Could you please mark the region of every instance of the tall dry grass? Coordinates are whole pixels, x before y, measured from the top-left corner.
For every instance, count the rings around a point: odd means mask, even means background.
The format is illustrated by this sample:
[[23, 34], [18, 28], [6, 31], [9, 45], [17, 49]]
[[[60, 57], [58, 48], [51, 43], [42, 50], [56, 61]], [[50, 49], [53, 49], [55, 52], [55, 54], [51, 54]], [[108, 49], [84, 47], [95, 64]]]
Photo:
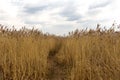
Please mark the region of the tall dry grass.
[[120, 34], [119, 30], [117, 33], [114, 29], [105, 30], [107, 29], [102, 30], [98, 26], [96, 30], [80, 30], [82, 31], [77, 30], [71, 33], [69, 33], [69, 35], [65, 37], [56, 36], [48, 34], [44, 34], [41, 32], [37, 30], [31, 29], [33, 30], [29, 30], [25, 28], [24, 28], [18, 31], [14, 29], [12, 30], [6, 28], [1, 25], [0, 32], [0, 80], [120, 80]]

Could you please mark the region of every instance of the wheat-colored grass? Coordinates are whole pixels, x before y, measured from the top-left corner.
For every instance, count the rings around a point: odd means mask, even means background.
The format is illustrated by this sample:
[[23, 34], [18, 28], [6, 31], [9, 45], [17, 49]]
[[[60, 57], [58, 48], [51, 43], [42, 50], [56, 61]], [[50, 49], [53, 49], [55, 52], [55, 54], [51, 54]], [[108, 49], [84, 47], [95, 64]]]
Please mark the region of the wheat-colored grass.
[[95, 30], [84, 31], [83, 29], [82, 31], [76, 30], [75, 32], [69, 33], [69, 35], [65, 37], [56, 36], [42, 33], [37, 30], [28, 30], [24, 28], [18, 31], [14, 30], [10, 30], [3, 27], [1, 27], [0, 32], [0, 80], [120, 80], [120, 32], [116, 32], [112, 29], [106, 30], [100, 30], [102, 29], [98, 28]]

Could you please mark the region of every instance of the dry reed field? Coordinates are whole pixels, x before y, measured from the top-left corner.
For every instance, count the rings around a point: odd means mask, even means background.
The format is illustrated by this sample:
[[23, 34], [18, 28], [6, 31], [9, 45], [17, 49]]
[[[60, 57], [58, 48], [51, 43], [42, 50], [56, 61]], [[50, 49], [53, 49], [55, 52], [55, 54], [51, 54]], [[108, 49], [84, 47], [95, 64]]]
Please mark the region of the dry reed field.
[[119, 31], [115, 32], [113, 28], [108, 29], [108, 30], [97, 27], [96, 30], [77, 30], [73, 32], [70, 32], [68, 36], [58, 36], [47, 34], [43, 34], [43, 33], [35, 29], [29, 30], [25, 28], [20, 29], [22, 30], [8, 29], [0, 24], [0, 80], [120, 80], [120, 33]]

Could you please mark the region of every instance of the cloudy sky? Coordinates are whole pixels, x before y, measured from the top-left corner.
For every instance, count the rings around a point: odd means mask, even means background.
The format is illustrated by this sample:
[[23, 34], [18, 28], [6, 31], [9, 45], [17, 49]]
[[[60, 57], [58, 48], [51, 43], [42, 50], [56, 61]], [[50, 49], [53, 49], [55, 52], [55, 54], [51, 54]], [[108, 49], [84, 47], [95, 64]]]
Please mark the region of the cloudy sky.
[[103, 26], [107, 26], [112, 24], [114, 21], [115, 20], [119, 25], [120, 21], [120, 0], [0, 0], [0, 24], [6, 25], [10, 26], [15, 25], [15, 27], [19, 29], [20, 28], [24, 26], [25, 26], [28, 28], [32, 28], [33, 26], [36, 28], [38, 28], [44, 32], [46, 32], [53, 33], [58, 35], [61, 34], [65, 34], [69, 32], [78, 28], [78, 29], [82, 29], [87, 27], [90, 28], [95, 28], [97, 23], [99, 23]]

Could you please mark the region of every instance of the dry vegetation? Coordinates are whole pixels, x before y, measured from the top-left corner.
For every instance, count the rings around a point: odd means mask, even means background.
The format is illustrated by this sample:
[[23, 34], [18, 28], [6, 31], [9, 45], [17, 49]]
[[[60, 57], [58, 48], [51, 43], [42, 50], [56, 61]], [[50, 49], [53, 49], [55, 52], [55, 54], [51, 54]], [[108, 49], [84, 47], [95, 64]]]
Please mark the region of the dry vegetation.
[[80, 30], [82, 31], [77, 30], [73, 32], [69, 33], [69, 35], [65, 37], [56, 36], [47, 34], [43, 34], [43, 33], [39, 31], [34, 29], [30, 30], [23, 28], [22, 29], [18, 31], [14, 29], [11, 30], [6, 28], [1, 25], [0, 26], [0, 76], [0, 80], [120, 80], [120, 33], [119, 31], [117, 32], [112, 29], [112, 28], [108, 30], [104, 29], [100, 29], [98, 26], [96, 30]]

